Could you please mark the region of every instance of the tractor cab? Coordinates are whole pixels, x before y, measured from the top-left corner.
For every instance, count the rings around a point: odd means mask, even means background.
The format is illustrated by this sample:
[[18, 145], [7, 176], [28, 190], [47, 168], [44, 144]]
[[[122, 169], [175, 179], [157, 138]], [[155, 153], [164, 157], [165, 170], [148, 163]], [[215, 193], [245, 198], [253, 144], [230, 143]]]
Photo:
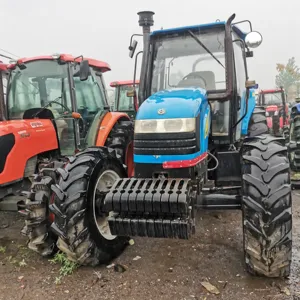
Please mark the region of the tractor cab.
[[[115, 88], [114, 110], [119, 112], [123, 112], [127, 113], [130, 117], [132, 119], [136, 118], [135, 117], [136, 113], [138, 107], [137, 96], [136, 97], [138, 90], [139, 80], [135, 80], [135, 85], [133, 80], [129, 80], [127, 81], [115, 81], [110, 83], [111, 87]], [[137, 92], [132, 93], [133, 85], [135, 86], [135, 91]]]
[[258, 99], [258, 105], [265, 108], [266, 112], [267, 121], [268, 127], [271, 133], [277, 136], [282, 136], [283, 131], [284, 127], [289, 124], [289, 107], [286, 101], [285, 93], [282, 87], [281, 89], [261, 90]]
[[[154, 31], [150, 33], [149, 16], [140, 14], [140, 24], [143, 28], [144, 44], [142, 65], [138, 99], [141, 106], [137, 115], [137, 120], [146, 118], [153, 119], [175, 118], [182, 115], [170, 128], [164, 127], [163, 120], [156, 123], [150, 120], [137, 122], [136, 129], [139, 133], [144, 134], [157, 130], [161, 133], [166, 134], [179, 131], [183, 133], [202, 125], [212, 124], [210, 132], [216, 144], [232, 144], [243, 135], [247, 134], [247, 126], [249, 119], [247, 112], [253, 111], [255, 104], [255, 97], [253, 88], [256, 86], [255, 82], [249, 81], [247, 68], [246, 57], [252, 57], [253, 53], [248, 47], [258, 47], [262, 40], [261, 35], [257, 32], [252, 31], [251, 22], [249, 34], [242, 32], [236, 24], [231, 24], [232, 18], [225, 22], [218, 22], [193, 26]], [[184, 124], [182, 118], [190, 118], [192, 123], [191, 128]], [[137, 41], [132, 41], [130, 57], [136, 47]], [[188, 150], [188, 153], [198, 152], [201, 141], [193, 150]], [[203, 115], [194, 123], [194, 119], [201, 109]], [[205, 105], [204, 97], [209, 98], [209, 108]], [[198, 124], [203, 116], [207, 124]], [[205, 140], [209, 134], [207, 131], [201, 139]]]
[[[4, 64], [1, 60], [0, 62], [0, 116], [4, 114], [2, 112], [6, 111], [5, 110], [5, 99], [7, 83], [8, 74], [7, 64]], [[0, 121], [2, 120], [1, 118]]]
[[92, 59], [84, 59], [80, 57], [75, 58], [69, 54], [58, 55], [39, 57], [21, 59], [9, 66], [10, 74], [8, 85], [7, 102], [7, 108], [5, 112], [5, 118], [8, 120], [32, 119], [31, 126], [35, 128], [42, 125], [37, 119], [51, 119], [56, 128], [60, 151], [62, 155], [69, 155], [80, 149], [94, 144], [100, 120], [100, 116], [104, 111], [109, 109], [107, 103], [107, 97], [104, 83], [102, 77], [102, 73], [110, 70], [110, 66], [106, 63]]

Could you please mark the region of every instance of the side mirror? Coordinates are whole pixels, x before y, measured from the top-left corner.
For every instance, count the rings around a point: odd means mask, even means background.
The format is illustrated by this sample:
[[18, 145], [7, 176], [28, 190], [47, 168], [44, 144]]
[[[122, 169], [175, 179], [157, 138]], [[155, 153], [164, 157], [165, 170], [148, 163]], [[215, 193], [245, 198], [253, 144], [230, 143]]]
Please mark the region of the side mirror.
[[90, 69], [88, 60], [82, 60], [80, 63], [80, 69], [79, 71], [80, 81], [83, 81], [87, 80], [90, 72]]
[[129, 97], [135, 97], [136, 95], [136, 91], [134, 90], [130, 90], [126, 92], [126, 96]]
[[135, 40], [134, 39], [129, 47], [129, 56], [131, 59], [134, 55], [138, 42]]
[[261, 34], [259, 32], [255, 31], [252, 31], [246, 35], [245, 40], [245, 44], [250, 48], [256, 48], [260, 46], [263, 40], [263, 38]]
[[249, 89], [252, 88], [254, 88], [255, 89], [257, 85], [255, 81], [256, 80], [247, 80], [245, 84], [245, 87]]

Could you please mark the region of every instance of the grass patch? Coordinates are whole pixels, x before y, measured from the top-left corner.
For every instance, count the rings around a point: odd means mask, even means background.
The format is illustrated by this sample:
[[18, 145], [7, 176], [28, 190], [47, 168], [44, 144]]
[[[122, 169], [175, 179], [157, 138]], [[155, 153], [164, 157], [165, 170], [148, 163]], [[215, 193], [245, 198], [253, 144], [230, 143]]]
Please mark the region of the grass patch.
[[55, 278], [55, 284], [59, 284], [61, 283], [61, 279], [65, 276], [73, 274], [74, 272], [79, 266], [78, 264], [73, 262], [69, 260], [65, 254], [61, 252], [57, 252], [53, 259], [49, 260], [51, 264], [57, 264], [61, 265], [60, 269], [59, 270], [59, 276]]

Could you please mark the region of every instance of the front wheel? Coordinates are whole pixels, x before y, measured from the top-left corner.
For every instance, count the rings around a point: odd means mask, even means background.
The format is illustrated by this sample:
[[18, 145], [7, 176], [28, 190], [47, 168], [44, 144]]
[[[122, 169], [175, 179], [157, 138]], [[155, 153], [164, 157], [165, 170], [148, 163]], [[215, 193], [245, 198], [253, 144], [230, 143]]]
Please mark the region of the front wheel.
[[55, 215], [55, 221], [52, 225], [52, 229], [59, 237], [57, 245], [60, 250], [66, 253], [69, 259], [81, 265], [86, 265], [95, 266], [101, 263], [106, 263], [120, 254], [128, 243], [128, 237], [113, 236], [110, 232], [108, 221], [108, 215], [101, 212], [101, 208], [106, 194], [115, 181], [122, 177], [126, 177], [126, 172], [120, 158], [113, 149], [104, 147], [98, 148], [89, 148], [73, 157], [64, 169], [60, 169], [61, 178], [58, 184], [52, 188], [56, 195], [55, 202], [50, 208]]
[[289, 161], [287, 157], [287, 149], [282, 138], [277, 138], [267, 134], [252, 138], [246, 138], [242, 149], [243, 159], [243, 184], [242, 189], [243, 193], [242, 202], [244, 246], [245, 262], [247, 269], [251, 274], [269, 277], [288, 277], [290, 270], [292, 251], [292, 202], [289, 165]]

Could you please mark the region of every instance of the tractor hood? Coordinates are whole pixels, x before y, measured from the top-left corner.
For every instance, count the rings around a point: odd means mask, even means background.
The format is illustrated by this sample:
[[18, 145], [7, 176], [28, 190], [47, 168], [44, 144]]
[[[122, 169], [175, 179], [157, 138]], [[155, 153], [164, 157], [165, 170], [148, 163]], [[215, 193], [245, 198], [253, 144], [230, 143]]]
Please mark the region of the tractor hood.
[[271, 112], [279, 110], [280, 107], [276, 105], [270, 105], [266, 107], [266, 111], [269, 112]]
[[166, 90], [160, 91], [152, 95], [146, 100], [142, 104], [139, 109], [136, 118], [137, 120], [150, 119], [158, 119], [181, 118], [191, 118], [195, 117], [199, 114], [200, 108], [202, 102], [207, 96], [206, 90], [199, 88], [176, 88], [178, 89]]

